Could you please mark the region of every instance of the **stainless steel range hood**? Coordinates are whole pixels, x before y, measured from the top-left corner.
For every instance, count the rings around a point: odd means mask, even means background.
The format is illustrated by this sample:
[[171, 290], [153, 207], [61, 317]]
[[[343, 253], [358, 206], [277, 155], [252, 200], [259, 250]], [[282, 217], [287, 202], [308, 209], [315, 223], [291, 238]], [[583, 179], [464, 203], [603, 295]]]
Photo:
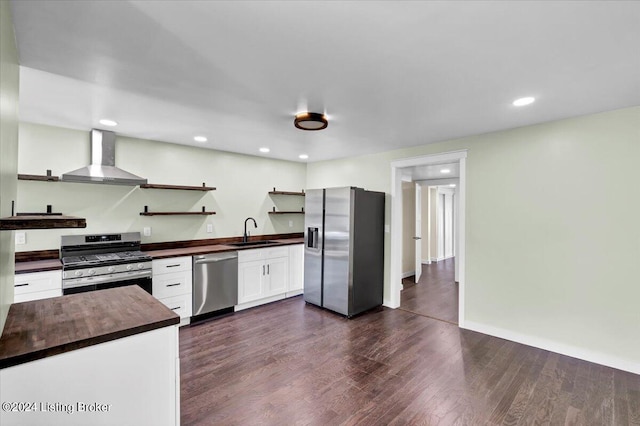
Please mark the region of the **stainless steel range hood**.
[[116, 134], [113, 132], [94, 129], [91, 132], [91, 165], [61, 175], [63, 181], [73, 182], [96, 183], [133, 186], [147, 183], [148, 180], [115, 167], [115, 148]]

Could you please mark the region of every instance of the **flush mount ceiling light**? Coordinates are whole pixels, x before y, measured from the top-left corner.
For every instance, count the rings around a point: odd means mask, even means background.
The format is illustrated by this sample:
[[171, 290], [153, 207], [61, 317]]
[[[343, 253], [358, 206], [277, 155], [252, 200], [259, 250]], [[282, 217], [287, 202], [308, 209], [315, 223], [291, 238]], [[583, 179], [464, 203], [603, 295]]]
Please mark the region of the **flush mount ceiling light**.
[[324, 114], [309, 112], [303, 112], [296, 114], [294, 121], [295, 127], [302, 130], [310, 130], [308, 131], [322, 130], [328, 126], [328, 120]]
[[107, 119], [102, 119], [98, 121], [100, 122], [99, 123], [105, 126], [111, 126], [109, 127], [117, 126], [118, 123], [116, 121]]
[[204, 136], [195, 136], [194, 139], [195, 141], [200, 142], [207, 142], [208, 139]]
[[307, 159], [310, 157], [306, 154], [300, 154], [299, 157], [301, 159]]
[[444, 168], [440, 170], [441, 173], [446, 174], [450, 173], [451, 171], [450, 169]]
[[535, 103], [535, 98], [533, 97], [525, 97], [517, 99], [516, 100], [512, 102], [514, 106], [525, 106], [533, 103], [534, 101]]
[[270, 149], [266, 147], [261, 147], [263, 148], [259, 148], [259, 151], [263, 153], [267, 153], [270, 152]]

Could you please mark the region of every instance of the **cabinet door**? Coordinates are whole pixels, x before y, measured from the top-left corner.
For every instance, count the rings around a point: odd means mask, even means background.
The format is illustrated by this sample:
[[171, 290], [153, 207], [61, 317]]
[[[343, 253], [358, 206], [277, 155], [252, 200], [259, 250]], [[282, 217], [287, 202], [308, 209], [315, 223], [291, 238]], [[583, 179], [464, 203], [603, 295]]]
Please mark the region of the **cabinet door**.
[[268, 288], [266, 296], [271, 296], [285, 293], [287, 291], [289, 274], [289, 266], [288, 257], [280, 257], [282, 258], [268, 259], [266, 261], [267, 266]]
[[302, 290], [304, 285], [304, 245], [300, 244], [289, 246], [289, 263], [290, 274], [288, 291]]
[[240, 304], [266, 297], [264, 286], [266, 278], [266, 267], [265, 262], [261, 260], [245, 262], [238, 262], [238, 303]]

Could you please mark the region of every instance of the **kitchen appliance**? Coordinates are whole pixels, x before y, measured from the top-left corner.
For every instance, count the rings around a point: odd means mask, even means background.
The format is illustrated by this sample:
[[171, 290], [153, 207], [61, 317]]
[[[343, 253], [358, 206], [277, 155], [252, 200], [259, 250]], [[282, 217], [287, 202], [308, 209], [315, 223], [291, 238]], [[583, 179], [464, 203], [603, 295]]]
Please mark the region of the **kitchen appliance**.
[[384, 216], [385, 194], [353, 187], [305, 190], [305, 225], [304, 280], [304, 300], [308, 303], [316, 305], [350, 317], [382, 304], [383, 298], [384, 238]]
[[61, 180], [72, 182], [97, 183], [134, 186], [148, 183], [145, 179], [121, 169], [115, 166], [115, 150], [116, 134], [111, 131], [105, 131], [96, 129], [92, 129], [91, 134], [91, 165], [66, 173], [61, 176]]
[[238, 252], [225, 252], [197, 256], [193, 256], [193, 293], [192, 322], [197, 320], [216, 315], [233, 312], [234, 307], [238, 302]]
[[136, 284], [152, 294], [152, 264], [150, 256], [140, 251], [141, 238], [139, 232], [128, 232], [130, 233], [112, 234], [70, 235], [61, 237], [60, 257], [63, 265], [62, 274], [62, 290], [64, 295]]

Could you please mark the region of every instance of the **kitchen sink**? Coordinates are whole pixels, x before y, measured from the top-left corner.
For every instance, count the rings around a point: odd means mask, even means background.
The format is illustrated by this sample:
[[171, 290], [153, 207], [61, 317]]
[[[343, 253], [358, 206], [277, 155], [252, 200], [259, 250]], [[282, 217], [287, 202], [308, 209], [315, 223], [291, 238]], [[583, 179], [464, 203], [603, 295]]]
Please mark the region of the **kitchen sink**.
[[260, 245], [272, 244], [276, 242], [274, 241], [267, 240], [264, 240], [260, 241], [252, 241], [233, 243], [228, 243], [227, 245], [239, 247], [249, 246]]

